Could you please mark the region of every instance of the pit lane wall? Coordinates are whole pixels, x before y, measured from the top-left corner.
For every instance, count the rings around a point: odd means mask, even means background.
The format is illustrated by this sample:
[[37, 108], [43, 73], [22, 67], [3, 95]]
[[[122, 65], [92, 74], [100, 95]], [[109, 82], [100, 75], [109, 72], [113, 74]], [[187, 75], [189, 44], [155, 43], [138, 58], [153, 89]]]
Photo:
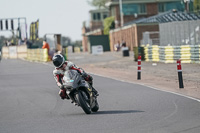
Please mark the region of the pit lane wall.
[[174, 46], [158, 46], [156, 45], [150, 46], [146, 45], [148, 46], [143, 46], [144, 48], [144, 53], [145, 61], [161, 62], [168, 63], [177, 63], [175, 62], [180, 58], [182, 63], [200, 63], [200, 45], [192, 45]]
[[47, 49], [28, 49], [26, 45], [21, 45], [19, 46], [4, 46], [2, 49], [2, 57], [8, 59], [23, 59], [27, 60], [32, 61], [47, 62], [49, 58], [48, 59], [48, 54]]

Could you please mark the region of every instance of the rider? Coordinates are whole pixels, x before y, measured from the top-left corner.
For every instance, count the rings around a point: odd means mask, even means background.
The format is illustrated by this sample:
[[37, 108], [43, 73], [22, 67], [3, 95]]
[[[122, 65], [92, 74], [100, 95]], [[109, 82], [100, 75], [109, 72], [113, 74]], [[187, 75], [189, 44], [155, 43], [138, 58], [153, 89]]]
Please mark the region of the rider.
[[[54, 55], [52, 59], [53, 63], [55, 67], [55, 70], [53, 72], [54, 77], [58, 86], [60, 89], [59, 94], [61, 98], [61, 99], [65, 100], [63, 99], [70, 99], [68, 95], [66, 93], [66, 88], [64, 88], [63, 84], [62, 79], [64, 75], [64, 72], [70, 70], [77, 70], [91, 86], [92, 86], [93, 82], [93, 80], [92, 76], [91, 76], [84, 72], [74, 64], [73, 63], [69, 61], [65, 61], [64, 57], [60, 54], [56, 54], [58, 55]], [[96, 96], [98, 96], [98, 92], [92, 87], [93, 89], [93, 93], [94, 92]]]

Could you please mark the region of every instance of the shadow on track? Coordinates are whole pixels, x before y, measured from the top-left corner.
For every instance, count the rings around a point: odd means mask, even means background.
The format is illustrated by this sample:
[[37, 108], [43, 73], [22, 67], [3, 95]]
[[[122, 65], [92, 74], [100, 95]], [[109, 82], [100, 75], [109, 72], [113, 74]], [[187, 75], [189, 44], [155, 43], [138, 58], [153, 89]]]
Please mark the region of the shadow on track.
[[108, 111], [99, 111], [95, 113], [91, 114], [94, 115], [107, 114], [121, 114], [134, 113], [141, 113], [145, 111], [135, 110], [110, 110]]

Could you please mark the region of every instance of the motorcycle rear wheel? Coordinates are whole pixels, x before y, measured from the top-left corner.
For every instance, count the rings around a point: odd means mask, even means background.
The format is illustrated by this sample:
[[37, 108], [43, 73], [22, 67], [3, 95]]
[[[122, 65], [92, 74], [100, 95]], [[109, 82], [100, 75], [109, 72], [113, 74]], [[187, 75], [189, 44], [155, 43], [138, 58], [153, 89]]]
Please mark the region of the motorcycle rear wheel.
[[86, 114], [91, 114], [91, 111], [89, 103], [87, 103], [87, 99], [83, 96], [85, 94], [82, 94], [86, 92], [81, 91], [80, 90], [76, 96], [79, 103], [81, 107]]

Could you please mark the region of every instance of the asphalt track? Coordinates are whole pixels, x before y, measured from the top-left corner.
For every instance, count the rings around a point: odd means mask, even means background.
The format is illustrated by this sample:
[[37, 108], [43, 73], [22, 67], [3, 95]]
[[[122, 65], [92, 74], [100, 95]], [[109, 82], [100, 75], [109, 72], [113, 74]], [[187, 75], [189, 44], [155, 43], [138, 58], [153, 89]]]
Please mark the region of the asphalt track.
[[5, 59], [0, 62], [0, 133], [81, 133], [139, 133], [200, 133], [200, 104], [198, 101], [181, 96], [157, 90], [137, 84], [123, 82], [112, 79], [94, 75], [94, 87], [98, 90], [100, 95], [98, 99], [100, 107], [100, 110], [96, 113], [86, 115], [80, 107], [76, 107], [67, 100], [61, 100], [58, 95], [58, 89], [52, 75], [53, 67], [49, 64], [36, 63], [20, 60], [5, 60]]

